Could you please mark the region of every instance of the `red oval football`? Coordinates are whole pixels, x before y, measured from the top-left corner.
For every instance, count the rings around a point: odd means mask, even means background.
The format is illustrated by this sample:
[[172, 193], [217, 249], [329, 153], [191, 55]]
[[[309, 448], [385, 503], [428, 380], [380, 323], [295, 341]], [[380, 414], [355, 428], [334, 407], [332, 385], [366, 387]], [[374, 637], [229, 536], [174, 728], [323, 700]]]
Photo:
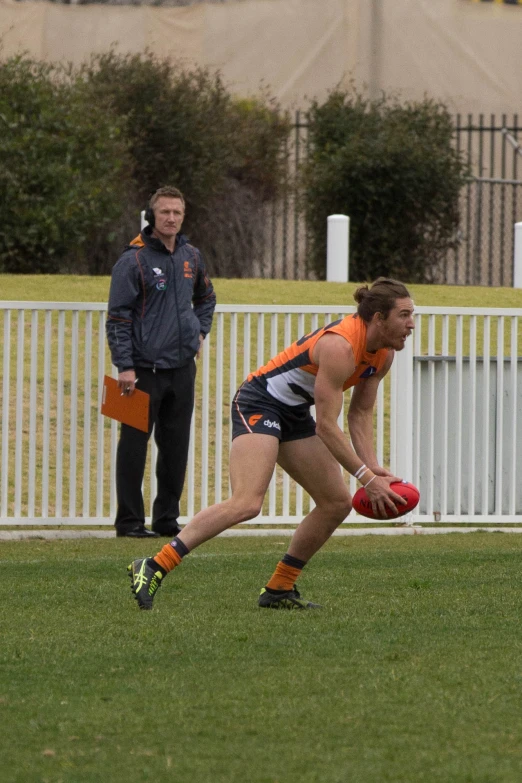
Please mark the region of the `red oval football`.
[[407, 513], [413, 509], [418, 505], [420, 497], [418, 489], [412, 484], [406, 481], [394, 482], [390, 484], [391, 489], [407, 501], [406, 505], [398, 505], [399, 513], [393, 515], [391, 514], [385, 517], [381, 517], [374, 514], [371, 503], [367, 495], [364, 487], [360, 487], [353, 496], [352, 504], [357, 513], [369, 518], [388, 520], [397, 518]]

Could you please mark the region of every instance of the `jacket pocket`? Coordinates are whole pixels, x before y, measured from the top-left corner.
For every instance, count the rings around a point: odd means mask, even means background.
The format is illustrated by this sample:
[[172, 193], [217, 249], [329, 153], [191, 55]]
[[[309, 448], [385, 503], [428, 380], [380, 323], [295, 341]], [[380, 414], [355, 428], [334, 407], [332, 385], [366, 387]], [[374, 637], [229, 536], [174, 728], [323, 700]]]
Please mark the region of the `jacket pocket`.
[[139, 340], [140, 344], [140, 352], [144, 358], [154, 363], [156, 348], [155, 344], [156, 326], [156, 316], [151, 319], [150, 314], [140, 322], [140, 336]]
[[184, 358], [192, 358], [196, 353], [199, 347], [200, 324], [192, 309], [187, 314], [187, 318], [183, 320], [183, 346], [185, 355]]

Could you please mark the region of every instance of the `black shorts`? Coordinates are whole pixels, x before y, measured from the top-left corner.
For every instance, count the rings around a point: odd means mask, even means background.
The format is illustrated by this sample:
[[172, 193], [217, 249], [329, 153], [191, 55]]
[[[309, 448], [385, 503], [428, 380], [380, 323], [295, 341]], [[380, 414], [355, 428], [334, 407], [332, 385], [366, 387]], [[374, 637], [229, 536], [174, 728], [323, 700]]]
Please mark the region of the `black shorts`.
[[247, 381], [238, 390], [231, 405], [232, 431], [232, 440], [240, 435], [249, 433], [266, 434], [277, 437], [281, 442], [285, 442], [312, 437], [315, 433], [315, 421], [310, 412], [310, 408], [306, 405], [292, 406], [285, 405]]

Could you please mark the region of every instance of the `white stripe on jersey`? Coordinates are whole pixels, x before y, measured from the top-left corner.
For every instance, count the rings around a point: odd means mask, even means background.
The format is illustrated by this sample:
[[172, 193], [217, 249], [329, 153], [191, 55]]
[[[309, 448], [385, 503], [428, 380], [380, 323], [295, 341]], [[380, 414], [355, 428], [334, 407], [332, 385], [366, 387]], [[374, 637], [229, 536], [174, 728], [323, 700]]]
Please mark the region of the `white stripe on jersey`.
[[309, 399], [296, 393], [290, 388], [289, 383], [295, 384], [302, 388], [313, 398], [314, 396], [314, 389], [316, 376], [299, 368], [293, 368], [281, 373], [273, 375], [266, 379], [267, 387], [268, 392], [276, 399], [285, 404], [291, 406], [301, 405], [304, 403], [309, 403]]

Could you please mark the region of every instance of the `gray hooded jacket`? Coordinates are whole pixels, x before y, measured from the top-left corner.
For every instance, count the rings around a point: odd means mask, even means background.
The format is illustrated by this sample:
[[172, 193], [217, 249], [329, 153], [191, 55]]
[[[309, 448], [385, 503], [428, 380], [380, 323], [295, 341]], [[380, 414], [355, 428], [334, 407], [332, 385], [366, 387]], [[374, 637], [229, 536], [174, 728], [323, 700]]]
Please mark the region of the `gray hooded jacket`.
[[113, 362], [119, 372], [137, 367], [150, 367], [160, 369], [169, 369], [183, 366], [193, 359], [199, 347], [199, 335], [205, 336], [210, 331], [216, 299], [212, 284], [208, 277], [199, 250], [191, 245], [184, 235], [177, 235], [174, 253], [170, 252], [159, 239], [153, 237], [149, 226], [127, 247], [113, 268], [111, 281], [106, 332]]

